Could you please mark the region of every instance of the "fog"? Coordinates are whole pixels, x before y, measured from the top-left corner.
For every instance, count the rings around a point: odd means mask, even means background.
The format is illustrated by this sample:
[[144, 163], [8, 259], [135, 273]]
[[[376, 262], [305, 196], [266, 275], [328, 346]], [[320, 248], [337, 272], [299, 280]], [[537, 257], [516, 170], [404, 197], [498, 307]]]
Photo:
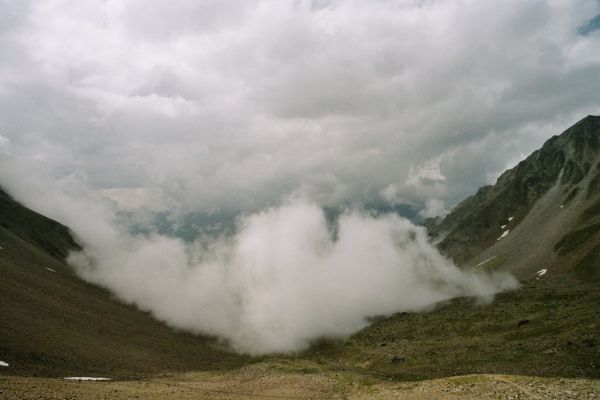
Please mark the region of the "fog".
[[75, 223], [77, 236], [84, 245], [84, 251], [72, 254], [68, 261], [84, 279], [108, 288], [121, 299], [149, 312], [169, 325], [196, 333], [214, 335], [224, 339], [237, 351], [250, 354], [301, 351], [317, 338], [344, 338], [368, 325], [369, 317], [389, 315], [397, 312], [430, 310], [438, 302], [461, 296], [475, 296], [489, 302], [495, 293], [517, 287], [517, 281], [506, 273], [465, 272], [458, 269], [429, 243], [424, 230], [395, 215], [373, 216], [356, 211], [343, 213], [335, 224], [328, 223], [321, 208], [305, 198], [285, 200], [281, 206], [239, 219], [237, 233], [232, 237], [215, 237], [187, 244], [178, 239], [157, 235], [131, 236], [108, 224], [88, 224], [90, 213]]
[[120, 216], [122, 210], [117, 203], [97, 194], [82, 175], [73, 174], [66, 179], [53, 179], [10, 157], [0, 158], [0, 181], [17, 200], [42, 213], [67, 225], [84, 250], [70, 254], [68, 261], [81, 278], [104, 287], [123, 301], [137, 306], [173, 327], [199, 334], [216, 336], [229, 343], [234, 351], [250, 354], [302, 351], [318, 338], [344, 338], [368, 325], [369, 318], [407, 311], [430, 311], [437, 303], [461, 296], [473, 296], [478, 301], [489, 302], [497, 292], [518, 288], [518, 282], [508, 273], [489, 273], [483, 269], [464, 271], [442, 256], [430, 242], [424, 229], [395, 214], [374, 215], [360, 210], [346, 210], [334, 221], [327, 219], [322, 207], [307, 193], [301, 191], [260, 212], [244, 214], [238, 219], [233, 233], [205, 235], [192, 242], [159, 234], [148, 221], [144, 234], [132, 234]]

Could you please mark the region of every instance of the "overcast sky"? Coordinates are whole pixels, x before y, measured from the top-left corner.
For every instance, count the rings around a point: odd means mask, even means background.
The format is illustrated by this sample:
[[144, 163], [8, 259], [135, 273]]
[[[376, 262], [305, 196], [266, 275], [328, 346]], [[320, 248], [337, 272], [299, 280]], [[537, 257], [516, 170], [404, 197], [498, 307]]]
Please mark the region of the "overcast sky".
[[76, 181], [127, 206], [188, 211], [256, 210], [301, 190], [323, 206], [372, 200], [428, 205], [432, 216], [495, 179], [500, 173], [587, 114], [600, 114], [600, 3], [595, 0], [498, 0], [264, 1], [154, 1], [130, 0], [78, 1], [0, 1], [0, 155], [3, 184], [14, 188], [17, 181], [55, 182]]

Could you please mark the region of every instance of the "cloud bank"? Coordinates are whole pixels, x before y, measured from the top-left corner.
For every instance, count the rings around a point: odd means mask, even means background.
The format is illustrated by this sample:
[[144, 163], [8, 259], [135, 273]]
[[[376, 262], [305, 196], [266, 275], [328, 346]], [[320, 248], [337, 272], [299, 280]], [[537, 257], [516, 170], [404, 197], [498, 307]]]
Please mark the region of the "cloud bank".
[[186, 244], [179, 240], [157, 235], [132, 237], [113, 229], [105, 230], [100, 237], [80, 229], [80, 238], [85, 244], [85, 251], [71, 255], [69, 259], [84, 279], [109, 288], [123, 300], [135, 304], [171, 326], [198, 333], [214, 335], [224, 338], [238, 351], [251, 354], [298, 351], [307, 348], [311, 341], [321, 337], [336, 338], [345, 337], [368, 325], [368, 317], [387, 315], [402, 311], [420, 311], [430, 309], [438, 302], [461, 296], [477, 296], [488, 300], [499, 291], [516, 288], [517, 282], [507, 273], [462, 272], [429, 244], [424, 230], [397, 216], [390, 215], [377, 218], [355, 212], [343, 214], [335, 226], [329, 226], [321, 208], [305, 200], [295, 200], [241, 219], [236, 236]]
[[349, 0], [217, 1], [77, 1], [44, 0], [33, 2], [0, 1], [0, 108], [4, 111], [0, 123], [1, 147], [33, 171], [46, 170], [56, 179], [75, 173], [84, 175], [92, 188], [125, 206], [177, 211], [260, 210], [304, 186], [321, 205], [355, 204], [375, 198], [424, 206], [430, 198], [451, 206], [503, 171], [506, 165], [587, 114], [600, 110], [600, 31], [593, 29], [600, 7], [596, 0], [567, 1], [397, 0], [370, 2]]
[[206, 235], [193, 242], [158, 234], [149, 227], [149, 233], [133, 235], [119, 221], [120, 207], [96, 193], [81, 175], [51, 182], [34, 179], [20, 179], [22, 171], [8, 163], [0, 163], [2, 173], [13, 194], [43, 213], [64, 223], [72, 229], [83, 250], [70, 255], [68, 261], [83, 279], [107, 288], [120, 299], [150, 313], [158, 319], [175, 328], [222, 338], [236, 351], [251, 354], [302, 351], [318, 338], [344, 338], [367, 326], [370, 317], [389, 315], [397, 312], [430, 310], [439, 302], [462, 296], [471, 296], [489, 302], [497, 292], [518, 288], [518, 282], [509, 274], [459, 270], [429, 242], [425, 230], [394, 214], [377, 216], [359, 211], [345, 211], [334, 221], [328, 220], [322, 208], [304, 196], [297, 196], [257, 213], [249, 213], [239, 218], [233, 234], [224, 236]]

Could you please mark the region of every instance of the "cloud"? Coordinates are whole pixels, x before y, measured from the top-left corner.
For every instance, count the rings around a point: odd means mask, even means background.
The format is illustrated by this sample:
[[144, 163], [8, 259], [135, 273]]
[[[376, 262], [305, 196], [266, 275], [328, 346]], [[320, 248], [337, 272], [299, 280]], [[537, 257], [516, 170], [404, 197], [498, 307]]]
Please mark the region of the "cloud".
[[[76, 171], [86, 176], [91, 187], [100, 191], [130, 189], [133, 196], [141, 190], [161, 193], [161, 199], [180, 211], [259, 210], [302, 187], [310, 187], [318, 203], [329, 205], [366, 201], [394, 184], [403, 199], [422, 206], [432, 196], [452, 206], [521, 153], [527, 153], [586, 114], [599, 112], [600, 42], [596, 34], [579, 35], [578, 30], [600, 12], [597, 1], [568, 2], [420, 1], [259, 1], [157, 2], [91, 0], [71, 5], [61, 1], [1, 2], [0, 75], [0, 105], [6, 112], [0, 124], [0, 131], [10, 142], [14, 157], [60, 178]], [[446, 180], [432, 185], [413, 185], [416, 171], [432, 160], [439, 160], [437, 172]], [[153, 196], [148, 196], [146, 207], [153, 208]], [[137, 204], [139, 197], [126, 203]]]
[[185, 244], [180, 240], [152, 234], [148, 236], [130, 236], [109, 225], [98, 227], [83, 224], [90, 218], [90, 207], [80, 208], [87, 214], [73, 223], [86, 250], [71, 255], [69, 260], [84, 279], [109, 288], [123, 300], [137, 305], [172, 326], [198, 333], [216, 335], [227, 340], [236, 351], [252, 354], [301, 351], [317, 338], [343, 338], [367, 326], [369, 317], [387, 315], [397, 312], [429, 310], [438, 302], [461, 296], [477, 296], [488, 300], [495, 292], [516, 288], [517, 282], [508, 273], [487, 274], [461, 271], [429, 244], [424, 230], [399, 217], [391, 215], [377, 218], [352, 212], [342, 215], [334, 228], [328, 225], [323, 211], [313, 203], [303, 200], [294, 200], [241, 219], [235, 237]]
[[[121, 221], [119, 204], [108, 200], [92, 188], [84, 175], [74, 174], [48, 183], [0, 159], [0, 169], [13, 194], [50, 216], [63, 222], [72, 229], [83, 250], [70, 255], [68, 261], [83, 279], [107, 288], [123, 301], [134, 304], [175, 328], [223, 338], [237, 351], [250, 354], [302, 351], [318, 338], [344, 338], [368, 325], [369, 318], [407, 311], [414, 312], [431, 310], [439, 302], [462, 296], [473, 296], [484, 302], [492, 299], [495, 293], [517, 288], [517, 281], [507, 273], [461, 270], [440, 254], [430, 242], [424, 229], [394, 214], [375, 216], [355, 211], [346, 211], [334, 222], [328, 220], [322, 208], [301, 193], [273, 207], [239, 218], [231, 236], [205, 235], [191, 242], [159, 234], [151, 229], [134, 234]], [[135, 220], [143, 228], [150, 226], [142, 220]], [[157, 195], [141, 191], [136, 196]]]
[[447, 210], [443, 201], [432, 198], [426, 201], [425, 207], [419, 213], [420, 218], [426, 218], [443, 217], [448, 214], [448, 210]]
[[10, 140], [7, 138], [1, 135], [0, 136], [0, 152], [7, 154], [9, 150]]
[[[365, 326], [369, 316], [430, 309], [433, 303], [459, 296], [488, 296], [517, 285], [508, 275], [483, 275], [458, 270], [428, 243], [422, 230], [395, 216], [372, 217], [348, 210], [333, 226], [320, 207], [370, 203], [376, 200], [416, 205], [422, 217], [439, 215], [574, 122], [600, 109], [600, 39], [593, 25], [600, 10], [597, 0], [573, 2], [533, 1], [290, 1], [102, 1], [68, 2], [49, 0], [34, 2], [0, 2], [0, 160], [0, 183], [31, 207], [72, 227], [86, 249], [70, 259], [81, 275], [178, 328], [224, 337], [240, 352], [300, 351], [317, 337], [344, 337]], [[195, 212], [244, 216], [229, 237], [204, 236], [193, 243], [159, 235], [151, 213], [168, 211], [169, 217]], [[130, 222], [145, 234], [133, 235], [118, 217], [126, 209], [137, 209]], [[299, 192], [311, 200], [280, 201]]]

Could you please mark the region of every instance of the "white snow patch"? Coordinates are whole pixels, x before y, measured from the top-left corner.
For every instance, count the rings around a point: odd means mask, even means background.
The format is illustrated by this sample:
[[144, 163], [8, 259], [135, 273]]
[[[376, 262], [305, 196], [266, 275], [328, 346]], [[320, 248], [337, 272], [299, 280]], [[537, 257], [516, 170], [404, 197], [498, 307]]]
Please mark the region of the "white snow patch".
[[55, 273], [56, 271], [53, 269], [46, 267], [44, 268], [47, 270]]
[[111, 379], [112, 378], [98, 377], [65, 377], [64, 380], [69, 380], [88, 381], [110, 381]]
[[501, 225], [501, 229], [504, 230], [505, 229], [507, 225]]
[[509, 222], [513, 220], [515, 218], [513, 217], [509, 217], [508, 220]]
[[477, 264], [476, 266], [480, 266], [485, 264], [490, 261], [491, 261], [497, 257], [498, 256], [493, 256]]
[[0, 366], [4, 367], [8, 367], [10, 365], [6, 362], [2, 361], [0, 361]]
[[561, 210], [563, 207], [564, 209], [564, 205], [560, 205]]
[[500, 240], [507, 236], [510, 231], [511, 230], [506, 230], [506, 232], [505, 230], [499, 238], [496, 239], [499, 240]]
[[546, 274], [547, 273], [547, 269], [545, 268], [542, 269], [537, 272], [537, 274], [538, 278]]

